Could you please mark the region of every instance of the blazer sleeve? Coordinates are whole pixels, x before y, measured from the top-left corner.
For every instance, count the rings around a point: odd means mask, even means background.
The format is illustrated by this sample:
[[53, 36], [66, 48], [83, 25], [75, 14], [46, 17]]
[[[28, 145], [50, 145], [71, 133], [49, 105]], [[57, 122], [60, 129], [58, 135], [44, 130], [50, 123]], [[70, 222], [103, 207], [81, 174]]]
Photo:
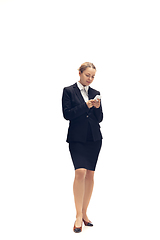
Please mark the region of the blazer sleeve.
[[101, 106], [98, 108], [94, 108], [94, 113], [99, 124], [101, 121], [102, 123], [103, 117], [102, 107]]
[[63, 91], [62, 101], [62, 105], [63, 115], [66, 120], [73, 120], [73, 119], [78, 117], [86, 112], [90, 111], [89, 110], [89, 109], [86, 103], [85, 102], [78, 105], [74, 107], [72, 105], [71, 92], [66, 88], [64, 88]]
[[[98, 123], [102, 122], [103, 118], [102, 104], [101, 103], [99, 108], [94, 108], [94, 115], [95, 115], [98, 122]], [[99, 94], [100, 96], [100, 93]]]

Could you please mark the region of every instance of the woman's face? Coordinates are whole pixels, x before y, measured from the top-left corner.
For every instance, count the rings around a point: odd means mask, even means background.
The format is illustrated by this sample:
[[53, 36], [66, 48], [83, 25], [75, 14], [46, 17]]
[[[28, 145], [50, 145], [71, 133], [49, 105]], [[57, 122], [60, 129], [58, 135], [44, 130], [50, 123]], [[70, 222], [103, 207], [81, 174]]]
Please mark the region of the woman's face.
[[80, 83], [84, 86], [89, 86], [93, 81], [95, 76], [96, 70], [92, 68], [90, 68], [88, 67], [87, 69], [82, 72], [84, 73], [79, 72], [80, 79]]

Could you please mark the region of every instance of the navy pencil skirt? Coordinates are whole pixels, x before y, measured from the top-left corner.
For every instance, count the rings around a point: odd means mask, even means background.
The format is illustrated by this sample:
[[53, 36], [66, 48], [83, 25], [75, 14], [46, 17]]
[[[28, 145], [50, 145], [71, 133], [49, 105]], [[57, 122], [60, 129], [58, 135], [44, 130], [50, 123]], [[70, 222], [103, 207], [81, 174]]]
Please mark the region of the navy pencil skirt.
[[99, 154], [101, 149], [102, 143], [102, 139], [98, 141], [93, 142], [93, 137], [90, 126], [88, 123], [87, 141], [88, 142], [82, 143], [84, 142], [70, 142], [69, 145], [69, 149], [73, 163], [75, 170], [80, 168], [84, 168], [88, 170], [95, 171], [96, 166]]
[[102, 140], [100, 140], [95, 142], [93, 141], [89, 141], [85, 143], [79, 142], [73, 142], [69, 143], [69, 148], [71, 156], [75, 170], [81, 168], [86, 168], [84, 169], [95, 171], [96, 166], [98, 158], [102, 143]]

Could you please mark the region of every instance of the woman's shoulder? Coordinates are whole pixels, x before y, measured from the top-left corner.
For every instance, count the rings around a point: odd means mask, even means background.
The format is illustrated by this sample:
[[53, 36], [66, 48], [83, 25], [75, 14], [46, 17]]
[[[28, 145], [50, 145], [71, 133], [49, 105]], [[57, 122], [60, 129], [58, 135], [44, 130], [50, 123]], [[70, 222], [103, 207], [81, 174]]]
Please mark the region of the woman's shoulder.
[[65, 89], [68, 90], [71, 90], [77, 86], [77, 84], [75, 83], [69, 86], [63, 88]]
[[99, 95], [101, 93], [99, 91], [93, 88], [89, 87], [90, 91], [94, 92], [95, 94]]

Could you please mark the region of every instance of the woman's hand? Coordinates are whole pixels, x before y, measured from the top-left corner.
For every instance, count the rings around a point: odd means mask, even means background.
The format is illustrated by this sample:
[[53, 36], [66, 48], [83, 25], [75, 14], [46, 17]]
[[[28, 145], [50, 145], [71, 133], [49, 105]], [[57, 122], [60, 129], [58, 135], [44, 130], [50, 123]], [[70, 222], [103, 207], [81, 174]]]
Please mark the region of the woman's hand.
[[99, 108], [100, 106], [100, 102], [101, 100], [99, 98], [97, 102], [97, 100], [93, 100], [92, 103], [95, 108]]
[[90, 99], [92, 100], [87, 101], [86, 103], [88, 107], [88, 108], [92, 108], [94, 105], [95, 108], [99, 108], [100, 106], [100, 101], [102, 100], [98, 99], [98, 101], [96, 100]]
[[86, 103], [88, 107], [88, 108], [92, 108], [93, 106], [93, 101], [95, 100], [90, 100], [86, 102]]

